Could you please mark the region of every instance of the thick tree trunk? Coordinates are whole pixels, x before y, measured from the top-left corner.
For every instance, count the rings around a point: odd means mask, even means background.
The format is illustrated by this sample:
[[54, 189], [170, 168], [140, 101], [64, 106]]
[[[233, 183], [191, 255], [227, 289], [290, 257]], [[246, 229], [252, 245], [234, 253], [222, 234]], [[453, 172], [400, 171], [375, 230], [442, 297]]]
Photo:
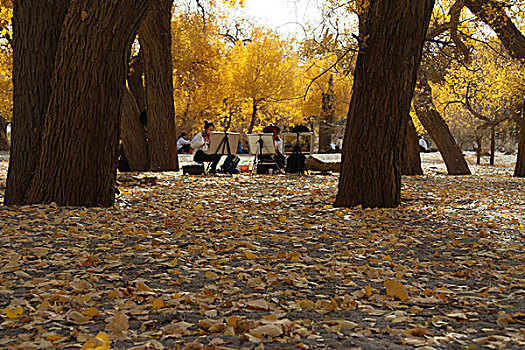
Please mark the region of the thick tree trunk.
[[60, 32], [69, 4], [69, 0], [26, 0], [24, 1], [14, 1], [13, 28], [13, 83], [14, 87], [13, 102], [13, 112], [11, 140], [11, 151], [5, 198], [5, 205], [24, 205], [27, 201], [27, 192], [38, 165], [45, 114], [51, 94], [51, 82]]
[[322, 111], [320, 116], [319, 131], [319, 153], [326, 153], [330, 151], [331, 147], [330, 147], [332, 135], [334, 119], [335, 110], [334, 109], [334, 104], [333, 75], [331, 75], [328, 85], [328, 91], [322, 94]]
[[247, 134], [252, 134], [255, 127], [257, 121], [258, 107], [258, 103], [255, 101], [253, 101], [252, 106], [252, 112], [251, 119]]
[[132, 171], [147, 171], [149, 168], [149, 155], [147, 138], [143, 126], [140, 121], [140, 112], [133, 94], [127, 89], [125, 89], [122, 101], [121, 126], [121, 138], [127, 160]]
[[520, 123], [519, 127], [520, 131], [519, 136], [519, 144], [517, 160], [514, 176], [519, 177], [525, 177], [525, 104], [524, 104], [521, 118], [519, 118], [519, 123]]
[[144, 78], [145, 72], [143, 55], [141, 50], [138, 55], [133, 57], [130, 63], [130, 67], [128, 75], [128, 86], [134, 97], [138, 108], [142, 112], [146, 110], [146, 95], [144, 83]]
[[369, 207], [395, 207], [401, 203], [401, 154], [405, 138], [411, 103], [424, 42], [435, 0], [407, 0], [401, 1], [371, 0], [360, 37], [363, 42], [357, 59], [353, 91], [343, 149], [342, 171], [336, 205], [344, 207], [358, 206]]
[[483, 140], [481, 137], [476, 139], [476, 146], [477, 144], [476, 152], [476, 163], [477, 165], [481, 165], [481, 160], [483, 152]]
[[171, 49], [171, 24], [173, 0], [154, 0], [139, 30], [140, 42], [144, 51], [144, 59], [146, 75], [146, 109], [148, 117], [148, 127], [150, 166], [151, 171], [177, 171], [179, 167], [176, 143], [177, 140], [173, 90], [173, 75]]
[[0, 151], [9, 151], [10, 147], [10, 143], [7, 137], [7, 127], [9, 123], [7, 121], [4, 117], [0, 116]]
[[465, 0], [465, 4], [470, 10], [472, 12], [495, 32], [500, 40], [513, 57], [520, 59], [525, 59], [525, 36], [517, 27], [508, 16], [505, 9], [505, 5], [502, 1], [488, 0]]
[[408, 122], [408, 126], [401, 161], [401, 167], [402, 175], [411, 176], [423, 175], [423, 169], [422, 171], [420, 152], [417, 131], [411, 118], [410, 118]]
[[449, 128], [436, 108], [433, 101], [431, 87], [424, 77], [420, 79], [418, 88], [415, 93], [414, 104], [417, 117], [428, 132], [435, 143], [443, 158], [450, 175], [470, 175], [471, 173], [463, 154]]
[[491, 126], [491, 136], [490, 155], [490, 165], [493, 166], [495, 165], [495, 161], [496, 143], [496, 128], [493, 124], [493, 126]]
[[40, 161], [29, 195], [29, 202], [46, 204], [54, 202], [59, 205], [76, 206], [112, 206], [114, 202], [122, 95], [125, 88], [130, 48], [137, 29], [148, 8], [149, 0], [73, 0], [65, 20], [58, 48], [52, 86], [52, 94], [46, 116]]

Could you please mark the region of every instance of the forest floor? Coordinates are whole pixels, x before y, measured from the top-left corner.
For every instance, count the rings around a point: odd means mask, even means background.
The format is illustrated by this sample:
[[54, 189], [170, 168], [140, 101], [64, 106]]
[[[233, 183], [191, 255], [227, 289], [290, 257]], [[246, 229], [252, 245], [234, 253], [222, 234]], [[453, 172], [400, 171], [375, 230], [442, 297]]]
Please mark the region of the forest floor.
[[[196, 178], [171, 173], [143, 175], [159, 177], [157, 183], [141, 184], [132, 181], [121, 185], [117, 206], [111, 209], [95, 209], [44, 207], [0, 208], [0, 348], [19, 349], [178, 349], [474, 349], [523, 349], [525, 345], [525, 181], [511, 177], [513, 158], [499, 157], [497, 167], [473, 166], [475, 175], [467, 177], [445, 177], [439, 154], [424, 155], [425, 176], [404, 179], [403, 206], [390, 210], [332, 209], [338, 181], [337, 176], [248, 176]], [[4, 191], [7, 163], [0, 162], [0, 186]]]

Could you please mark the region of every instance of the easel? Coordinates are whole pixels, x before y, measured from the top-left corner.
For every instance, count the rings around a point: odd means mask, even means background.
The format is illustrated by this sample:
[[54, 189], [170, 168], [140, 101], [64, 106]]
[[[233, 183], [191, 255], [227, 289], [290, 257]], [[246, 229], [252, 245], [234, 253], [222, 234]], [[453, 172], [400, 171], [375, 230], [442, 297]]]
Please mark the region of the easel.
[[[230, 108], [226, 125], [223, 138], [214, 154], [214, 158], [215, 158], [220, 155], [222, 159], [223, 154], [224, 155], [228, 157], [232, 155], [230, 145], [228, 132], [230, 128], [232, 119], [232, 110], [230, 106]], [[211, 163], [207, 165], [206, 173], [209, 173], [211, 167]], [[223, 103], [227, 106], [227, 99], [225, 99]], [[227, 153], [225, 153], [225, 150], [227, 150]]]
[[[263, 158], [263, 156], [274, 157], [276, 153], [274, 138], [274, 135], [269, 133], [260, 133], [258, 134], [254, 134], [248, 135], [248, 143], [251, 155], [254, 155], [254, 161], [252, 170], [252, 174], [257, 173], [260, 166], [264, 163], [270, 164], [276, 168], [275, 170], [280, 170], [281, 168], [278, 164], [273, 158], [269, 159]], [[259, 138], [255, 143], [254, 140], [257, 136]]]
[[306, 167], [303, 167], [301, 162], [299, 160], [303, 158], [304, 156], [302, 149], [302, 145], [300, 143], [300, 137], [302, 133], [297, 133], [296, 146], [293, 153], [292, 152], [292, 156], [295, 156], [298, 161], [298, 168], [299, 174], [302, 175], [306, 172]]

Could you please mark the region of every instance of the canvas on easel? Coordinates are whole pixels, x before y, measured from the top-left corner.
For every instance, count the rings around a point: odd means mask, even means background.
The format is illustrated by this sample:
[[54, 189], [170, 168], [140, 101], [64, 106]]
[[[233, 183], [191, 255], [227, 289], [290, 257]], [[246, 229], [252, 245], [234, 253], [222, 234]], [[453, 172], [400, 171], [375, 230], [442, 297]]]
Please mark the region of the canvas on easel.
[[284, 150], [285, 154], [290, 155], [299, 152], [303, 154], [313, 154], [313, 138], [314, 134], [310, 132], [311, 133], [288, 133], [284, 134]]
[[[209, 147], [206, 153], [212, 155], [216, 154], [219, 155], [236, 155], [238, 151], [238, 146], [240, 139], [240, 133], [232, 133], [216, 132], [212, 132], [210, 136], [210, 142]], [[226, 135], [229, 143], [224, 142]], [[228, 144], [229, 144], [230, 153], [228, 153]]]
[[[274, 134], [251, 134], [247, 135], [250, 154], [255, 155], [274, 155], [277, 153], [274, 140]], [[262, 141], [262, 149], [261, 147], [261, 143]]]

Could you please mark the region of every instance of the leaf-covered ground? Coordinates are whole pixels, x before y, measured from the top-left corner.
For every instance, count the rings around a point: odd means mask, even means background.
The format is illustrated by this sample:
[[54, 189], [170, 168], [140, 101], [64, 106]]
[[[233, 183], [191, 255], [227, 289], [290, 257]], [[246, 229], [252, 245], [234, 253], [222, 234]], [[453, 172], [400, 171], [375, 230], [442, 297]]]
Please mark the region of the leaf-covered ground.
[[[157, 184], [123, 184], [117, 206], [112, 209], [68, 209], [53, 207], [0, 208], [0, 347], [12, 349], [161, 349], [166, 348], [205, 349], [413, 349], [525, 348], [525, 219], [525, 181], [508, 177], [513, 168], [511, 163], [501, 163], [497, 168], [475, 167], [475, 177], [449, 177], [441, 175], [443, 167], [437, 155], [427, 155], [424, 162], [428, 176], [404, 179], [403, 206], [394, 210], [332, 209], [338, 177], [250, 176], [196, 178], [162, 173]], [[7, 164], [0, 164], [3, 188]]]

